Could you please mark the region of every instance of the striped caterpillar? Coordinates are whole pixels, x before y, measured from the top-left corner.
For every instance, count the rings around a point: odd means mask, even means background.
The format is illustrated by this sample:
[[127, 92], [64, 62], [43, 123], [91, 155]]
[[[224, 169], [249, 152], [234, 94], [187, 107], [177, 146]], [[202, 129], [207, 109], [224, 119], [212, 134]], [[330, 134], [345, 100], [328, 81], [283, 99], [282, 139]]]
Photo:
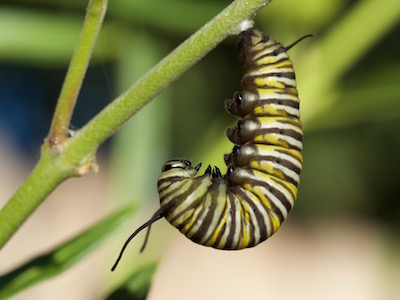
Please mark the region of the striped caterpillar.
[[232, 99], [226, 101], [225, 106], [227, 111], [240, 118], [236, 126], [227, 130], [226, 134], [235, 145], [231, 153], [224, 156], [228, 168], [226, 174], [222, 175], [218, 167], [208, 167], [203, 175], [195, 177], [201, 167], [201, 163], [193, 167], [189, 160], [175, 159], [165, 162], [158, 183], [158, 191], [161, 205], [150, 220], [137, 229], [127, 240], [112, 270], [115, 269], [127, 245], [142, 229], [149, 228], [140, 252], [144, 250], [153, 223], [163, 217], [187, 237], [196, 243], [219, 249], [232, 250], [254, 247], [274, 234], [293, 207], [297, 196], [297, 188], [302, 167], [302, 132], [299, 109], [299, 102], [294, 70], [287, 53], [289, 49], [307, 36], [303, 37], [285, 48], [272, 38], [251, 27], [239, 34], [239, 56], [244, 73], [242, 81], [243, 91], [235, 93]]

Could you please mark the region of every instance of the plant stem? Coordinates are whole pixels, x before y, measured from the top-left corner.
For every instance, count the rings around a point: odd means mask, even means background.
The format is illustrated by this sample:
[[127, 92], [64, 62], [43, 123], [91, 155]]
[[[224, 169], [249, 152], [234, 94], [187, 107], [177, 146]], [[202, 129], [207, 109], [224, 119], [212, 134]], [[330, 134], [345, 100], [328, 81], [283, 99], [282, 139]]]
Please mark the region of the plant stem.
[[71, 162], [78, 163], [89, 154], [93, 156], [99, 145], [115, 132], [120, 126], [134, 114], [155, 97], [168, 85], [203, 57], [232, 32], [243, 20], [250, 19], [254, 16], [257, 10], [271, 1], [269, 0], [239, 0], [235, 1], [190, 37], [161, 61], [139, 80], [124, 93], [115, 100], [104, 109], [85, 126], [72, 138], [68, 140], [68, 150], [66, 154]]
[[25, 220], [46, 197], [65, 179], [73, 175], [69, 166], [52, 152], [48, 144], [42, 145], [41, 158], [33, 170], [20, 188], [16, 192], [0, 212], [0, 249]]
[[107, 0], [91, 0], [87, 8], [87, 12], [79, 39], [72, 58], [63, 84], [52, 121], [48, 138], [50, 145], [61, 145], [65, 142], [71, 118], [77, 99], [89, 62], [95, 43], [103, 21], [107, 6]]
[[[270, 2], [270, 0], [236, 0], [166, 57], [124, 93], [104, 109], [74, 136], [65, 141], [61, 148], [53, 147], [64, 140], [66, 136], [66, 131], [75, 101], [71, 104], [71, 97], [67, 99], [60, 109], [56, 108], [55, 119], [64, 115], [60, 121], [56, 120], [51, 131], [49, 140], [56, 138], [50, 144], [45, 143], [42, 148], [42, 157], [33, 171], [0, 213], [0, 223], [1, 227], [0, 240], [0, 248], [2, 247], [39, 204], [64, 180], [69, 177], [82, 175], [94, 168], [93, 161], [98, 147], [121, 126], [129, 118], [164, 89], [170, 83], [204, 56], [235, 29], [244, 20], [251, 19], [258, 9]], [[66, 95], [71, 95], [68, 89], [78, 90], [77, 85], [65, 86], [67, 90]], [[97, 32], [91, 30], [92, 34], [97, 34]], [[87, 69], [81, 68], [80, 73]], [[101, 0], [92, 0], [97, 3]], [[68, 117], [64, 117], [67, 111]]]
[[41, 158], [33, 170], [25, 181], [0, 212], [0, 249], [37, 207], [61, 182], [70, 177], [80, 175], [88, 164], [72, 165], [65, 159], [63, 145], [66, 139], [70, 120], [83, 79], [87, 69], [93, 48], [105, 14], [107, 4], [107, 0], [91, 0], [88, 7], [81, 34], [70, 64], [59, 98], [50, 129], [49, 135], [42, 147]]

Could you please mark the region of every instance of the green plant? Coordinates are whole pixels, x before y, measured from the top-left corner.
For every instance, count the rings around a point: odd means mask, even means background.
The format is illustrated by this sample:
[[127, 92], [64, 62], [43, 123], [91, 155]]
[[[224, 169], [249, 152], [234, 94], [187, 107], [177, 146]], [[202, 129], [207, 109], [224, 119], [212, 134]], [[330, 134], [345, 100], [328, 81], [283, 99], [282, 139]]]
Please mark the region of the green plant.
[[33, 171], [0, 212], [0, 223], [2, 229], [0, 233], [0, 248], [6, 243], [19, 227], [57, 186], [70, 177], [82, 176], [91, 170], [97, 171], [95, 156], [99, 146], [108, 138], [116, 132], [121, 125], [158, 94], [181, 74], [200, 59], [226, 37], [244, 20], [251, 18], [257, 10], [269, 2], [269, 0], [235, 1], [178, 47], [144, 76], [117, 98], [86, 125], [72, 136], [68, 137], [69, 125], [75, 105], [89, 62], [95, 42], [103, 21], [107, 6], [107, 0], [92, 0], [89, 4], [79, 40], [69, 67], [53, 118], [49, 133], [41, 149], [41, 156]]
[[[363, 212], [370, 209], [370, 215], [383, 215], [385, 221], [398, 219], [395, 203], [388, 203], [386, 199], [396, 199], [396, 177], [398, 166], [393, 158], [397, 156], [400, 140], [396, 138], [400, 108], [399, 72], [400, 64], [388, 55], [396, 49], [396, 30], [400, 17], [400, 2], [391, 0], [333, 1], [276, 1], [258, 14], [257, 26], [286, 44], [309, 32], [317, 33], [314, 39], [290, 53], [296, 69], [305, 134], [305, 163], [296, 215], [305, 216], [338, 213]], [[56, 139], [43, 145], [42, 158], [26, 182], [14, 196], [14, 206], [20, 206], [25, 212], [13, 208], [0, 214], [0, 238], [3, 244], [23, 220], [60, 183], [71, 176], [79, 176], [96, 166], [93, 160], [97, 147], [125, 121], [179, 74], [197, 60], [225, 37], [230, 29], [247, 16], [248, 10], [238, 10], [235, 20], [229, 14], [206, 28], [210, 34], [193, 36], [189, 41], [201, 48], [183, 53], [184, 47], [176, 50], [174, 56], [169, 56], [169, 63], [179, 61], [179, 53], [188, 59], [188, 65], [178, 65], [167, 74], [153, 73], [162, 69], [159, 65], [90, 122], [75, 136], [58, 145]], [[73, 29], [79, 27], [80, 20], [74, 20], [73, 26], [64, 26], [65, 20], [57, 16], [24, 13], [2, 7], [0, 14], [0, 57], [23, 61], [34, 65], [61, 64], [68, 59], [75, 37]], [[174, 132], [174, 136], [189, 136], [196, 134], [188, 124], [198, 123], [204, 138], [190, 148], [191, 138], [179, 142], [180, 153], [194, 160], [223, 166], [221, 152], [230, 153], [231, 146], [222, 132], [227, 123], [222, 115], [222, 90], [230, 78], [229, 69], [224, 73], [228, 80], [214, 84], [212, 80], [201, 81], [203, 94], [192, 93], [189, 102], [186, 97], [193, 85], [184, 85], [189, 81], [184, 78], [177, 98], [183, 99], [173, 108], [179, 116], [178, 133]], [[136, 29], [142, 27], [171, 32], [179, 37], [193, 32], [223, 5], [218, 1], [186, 1], [172, 0], [132, 1], [115, 1], [108, 11], [125, 21], [136, 22], [135, 33], [148, 56], [146, 64], [152, 64], [159, 53], [148, 53], [159, 47], [156, 39], [151, 39]], [[131, 151], [140, 139], [142, 149], [173, 148], [173, 136], [157, 136], [156, 146], [142, 137], [154, 134], [167, 122], [160, 119], [160, 111], [171, 108], [169, 104], [171, 93], [170, 89], [161, 94], [164, 99], [150, 105], [125, 126], [115, 142], [120, 145], [116, 154], [126, 173], [119, 176], [125, 180], [125, 193], [140, 200], [140, 191], [134, 191], [129, 176], [131, 170], [125, 165], [128, 159], [133, 161], [132, 166], [143, 171], [143, 164], [155, 159], [149, 152], [145, 160]], [[115, 50], [105, 47], [107, 36], [115, 37], [116, 30], [106, 22], [102, 29], [106, 39], [100, 37], [91, 61], [98, 62], [103, 58], [115, 58]], [[1, 277], [11, 279], [10, 274], [30, 275], [34, 269], [39, 279], [44, 279], [49, 269], [35, 268], [31, 261]], [[222, 60], [214, 64], [208, 62], [209, 72], [191, 74], [195, 81], [230, 66]], [[34, 27], [35, 38], [29, 39], [24, 36], [16, 43], [12, 37], [27, 30], [25, 26]], [[62, 31], [52, 47], [43, 42], [48, 39], [47, 30]], [[59, 0], [66, 8], [83, 10], [82, 1]], [[120, 66], [118, 75], [125, 81], [132, 81], [132, 73]], [[216, 121], [204, 131], [204, 117], [212, 115]], [[185, 114], [186, 102], [196, 106], [196, 115]], [[221, 101], [214, 106], [202, 101], [210, 96]], [[68, 242], [49, 252], [50, 258], [72, 242]], [[200, 122], [196, 117], [198, 107], [207, 109]], [[136, 60], [144, 60], [128, 50], [122, 54]], [[116, 106], [120, 114], [106, 116], [105, 112], [113, 110]], [[152, 73], [157, 78], [155, 86], [148, 83]], [[66, 264], [50, 266], [63, 271]], [[43, 6], [55, 1], [37, 0]], [[1, 281], [2, 290], [6, 288], [10, 281]], [[136, 121], [146, 124], [145, 130], [138, 127]], [[371, 141], [365, 132], [376, 132]], [[32, 196], [25, 202], [22, 191]], [[247, 1], [257, 7], [262, 1]], [[216, 105], [221, 108], [221, 115], [214, 112]], [[229, 96], [234, 87], [226, 86], [226, 90]], [[133, 138], [127, 127], [137, 132]], [[142, 94], [135, 94], [135, 88], [141, 88]], [[161, 165], [158, 161], [154, 168], [157, 172]], [[389, 176], [375, 176], [383, 171]], [[359, 131], [361, 125], [367, 127], [366, 131]], [[33, 184], [34, 194], [29, 189], [29, 184]], [[126, 219], [131, 216], [127, 213], [120, 217]], [[233, 46], [229, 45], [229, 52], [233, 53]], [[236, 6], [246, 1], [235, 1]], [[89, 253], [83, 248], [77, 252]], [[7, 50], [1, 45], [11, 45]], [[22, 291], [26, 286], [12, 292]], [[119, 85], [130, 86], [131, 82]], [[121, 25], [118, 31], [124, 33]], [[1, 28], [7, 28], [7, 35]], [[114, 257], [109, 262], [111, 268]], [[338, 186], [348, 187], [341, 190]]]

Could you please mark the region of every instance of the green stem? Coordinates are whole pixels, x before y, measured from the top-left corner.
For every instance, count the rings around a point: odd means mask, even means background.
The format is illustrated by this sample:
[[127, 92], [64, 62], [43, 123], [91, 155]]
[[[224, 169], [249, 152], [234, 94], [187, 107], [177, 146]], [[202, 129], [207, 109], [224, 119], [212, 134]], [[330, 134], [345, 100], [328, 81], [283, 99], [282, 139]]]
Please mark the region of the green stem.
[[88, 6], [80, 37], [76, 47], [72, 58], [62, 87], [53, 118], [48, 138], [48, 142], [52, 145], [58, 145], [63, 144], [66, 139], [69, 126], [72, 115], [77, 99], [90, 59], [95, 43], [103, 21], [107, 6], [107, 0], [91, 0]]
[[204, 56], [235, 29], [244, 20], [251, 19], [258, 9], [270, 2], [270, 0], [236, 0], [219, 14], [183, 43], [119, 97], [109, 105], [75, 135], [64, 143], [64, 148], [57, 151], [52, 151], [46, 142], [42, 148], [42, 156], [34, 170], [0, 213], [0, 248], [2, 247], [39, 204], [66, 178], [85, 174], [92, 168], [95, 154], [99, 146], [111, 135], [129, 118], [164, 89], [170, 83]]
[[214, 18], [206, 24], [154, 67], [131, 87], [124, 93], [104, 109], [84, 127], [72, 138], [68, 142], [68, 150], [66, 154], [71, 162], [79, 163], [87, 156], [93, 156], [99, 145], [103, 142], [110, 136], [128, 119], [156, 96], [168, 85], [208, 53], [219, 43], [229, 35], [243, 20], [250, 19], [254, 16], [258, 9], [270, 2], [270, 0], [236, 0]]
[[34, 169], [22, 185], [16, 192], [0, 212], [0, 248], [4, 245], [19, 227], [30, 215], [35, 209], [61, 182], [70, 177], [79, 175], [85, 166], [77, 166], [69, 164], [69, 162], [65, 160], [64, 149], [61, 148], [66, 138], [70, 120], [83, 79], [86, 72], [94, 45], [103, 20], [107, 4], [107, 0], [91, 0], [88, 6], [81, 34], [67, 73], [60, 95], [54, 115], [47, 141], [42, 145], [41, 157]]
[[16, 192], [0, 212], [0, 248], [4, 245], [19, 227], [41, 202], [44, 199], [65, 179], [73, 175], [70, 166], [53, 152], [46, 143], [42, 147], [41, 158], [33, 170], [20, 188]]

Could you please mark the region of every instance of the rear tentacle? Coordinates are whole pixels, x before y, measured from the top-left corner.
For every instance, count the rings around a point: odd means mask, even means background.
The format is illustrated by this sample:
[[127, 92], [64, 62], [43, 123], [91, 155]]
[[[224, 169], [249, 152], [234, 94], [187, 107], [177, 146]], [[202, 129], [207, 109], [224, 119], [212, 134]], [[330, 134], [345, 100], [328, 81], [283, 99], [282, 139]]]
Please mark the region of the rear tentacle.
[[118, 264], [121, 259], [124, 252], [130, 242], [137, 234], [143, 230], [143, 229], [148, 228], [143, 244], [140, 250], [141, 254], [144, 250], [147, 243], [148, 239], [150, 233], [151, 225], [163, 217], [166, 210], [167, 210], [172, 206], [173, 200], [165, 205], [159, 208], [148, 221], [141, 226], [130, 235], [121, 249], [120, 253], [116, 261], [111, 269], [111, 272], [115, 270]]

